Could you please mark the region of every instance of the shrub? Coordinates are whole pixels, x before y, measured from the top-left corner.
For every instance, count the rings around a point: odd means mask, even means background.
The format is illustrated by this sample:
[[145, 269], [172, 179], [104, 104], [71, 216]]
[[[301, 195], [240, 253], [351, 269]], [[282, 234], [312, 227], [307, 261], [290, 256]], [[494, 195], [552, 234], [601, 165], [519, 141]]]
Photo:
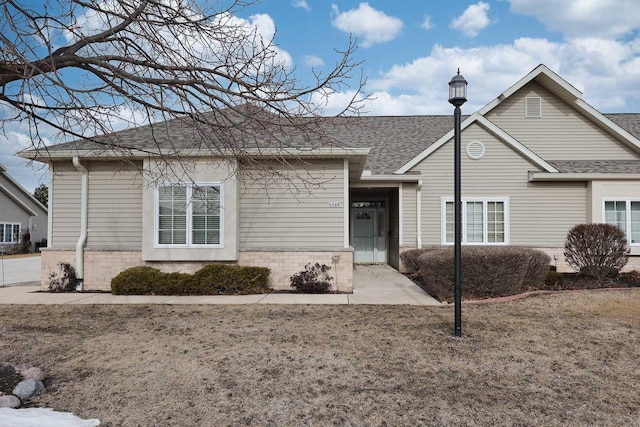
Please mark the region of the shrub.
[[[511, 295], [537, 288], [541, 285], [548, 270], [550, 260], [547, 255], [535, 249], [514, 247], [482, 247], [464, 246], [462, 250], [462, 298], [467, 299], [479, 299]], [[454, 296], [454, 253], [452, 248], [427, 252], [418, 258], [421, 278], [428, 292], [433, 296], [441, 300], [452, 301]]]
[[624, 274], [626, 283], [630, 286], [632, 286], [636, 287], [640, 286], [640, 271], [636, 270], [632, 270]]
[[224, 264], [210, 264], [197, 271], [194, 275], [194, 285], [197, 289], [197, 293], [202, 295], [227, 294], [248, 294], [263, 293], [268, 291], [268, 280], [270, 273], [270, 269], [263, 267], [254, 267]]
[[572, 228], [569, 232], [566, 239], [564, 255], [569, 265], [583, 274], [602, 280], [617, 276], [620, 270], [626, 265], [629, 255], [625, 233], [619, 227], [609, 224], [581, 224]]
[[112, 279], [111, 284], [112, 293], [118, 295], [235, 295], [242, 294], [263, 293], [268, 291], [268, 280], [270, 272], [269, 268], [219, 264], [210, 264], [200, 269], [193, 275], [175, 272], [171, 273], [164, 273], [159, 270], [148, 266], [134, 267], [125, 270]]
[[28, 230], [22, 234], [20, 242], [20, 246], [19, 251], [24, 254], [32, 252], [31, 251], [31, 236]]
[[565, 278], [563, 274], [556, 271], [548, 271], [545, 278], [544, 283], [546, 289], [556, 289], [564, 287]]
[[332, 268], [324, 264], [315, 263], [315, 265], [309, 264], [305, 265], [305, 269], [291, 276], [291, 287], [302, 293], [313, 293], [311, 294], [325, 293], [329, 292], [331, 288], [331, 281], [333, 278], [326, 273]]
[[147, 266], [139, 266], [127, 269], [121, 272], [112, 279], [111, 284], [112, 293], [115, 295], [145, 295], [154, 294], [156, 289], [161, 286], [166, 274], [155, 268]]
[[49, 276], [48, 290], [54, 292], [75, 292], [78, 281], [74, 267], [69, 262], [59, 262], [58, 265], [60, 272], [52, 272]]
[[401, 253], [400, 256], [405, 272], [410, 274], [417, 273], [419, 270], [418, 258], [425, 253], [439, 249], [429, 248], [417, 248], [415, 249], [410, 249]]

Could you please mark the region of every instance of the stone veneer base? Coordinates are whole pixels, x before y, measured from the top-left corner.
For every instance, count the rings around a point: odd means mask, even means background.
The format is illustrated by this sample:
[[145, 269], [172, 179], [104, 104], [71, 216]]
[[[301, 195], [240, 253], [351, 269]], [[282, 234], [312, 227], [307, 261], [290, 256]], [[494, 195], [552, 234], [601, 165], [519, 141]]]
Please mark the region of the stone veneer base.
[[[242, 265], [267, 267], [271, 269], [270, 282], [270, 287], [275, 290], [291, 290], [290, 283], [290, 276], [302, 270], [306, 264], [311, 263], [325, 264], [331, 267], [330, 274], [333, 278], [339, 292], [353, 292], [353, 254], [352, 250], [336, 251], [270, 251], [239, 251], [237, 264]], [[143, 261], [141, 251], [85, 250], [84, 255], [85, 272], [84, 277], [84, 290], [110, 291], [110, 280], [123, 270], [132, 267], [146, 265], [157, 268], [166, 272], [174, 272], [193, 273], [202, 267], [216, 261], [173, 262]], [[59, 273], [58, 262], [68, 262], [75, 267], [75, 250], [57, 250], [52, 248], [43, 250], [41, 256], [41, 289], [46, 290], [48, 286], [49, 275], [53, 272]]]

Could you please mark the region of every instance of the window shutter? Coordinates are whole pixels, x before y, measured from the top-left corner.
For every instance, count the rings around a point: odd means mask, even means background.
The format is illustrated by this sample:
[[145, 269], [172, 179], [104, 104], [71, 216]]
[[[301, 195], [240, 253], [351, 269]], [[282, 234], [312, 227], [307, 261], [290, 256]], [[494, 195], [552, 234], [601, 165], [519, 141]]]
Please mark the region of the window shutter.
[[525, 117], [530, 118], [540, 118], [542, 114], [541, 115], [541, 110], [542, 106], [540, 97], [525, 97]]

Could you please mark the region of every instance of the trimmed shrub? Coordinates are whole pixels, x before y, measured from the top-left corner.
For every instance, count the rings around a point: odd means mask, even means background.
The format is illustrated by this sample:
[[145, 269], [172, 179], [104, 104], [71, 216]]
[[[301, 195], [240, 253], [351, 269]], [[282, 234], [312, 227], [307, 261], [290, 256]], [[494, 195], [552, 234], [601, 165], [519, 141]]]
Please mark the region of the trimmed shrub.
[[155, 294], [156, 289], [162, 286], [166, 274], [155, 268], [147, 266], [139, 266], [126, 269], [114, 277], [111, 282], [111, 287], [113, 295], [148, 295]]
[[565, 244], [564, 256], [569, 265], [583, 274], [593, 277], [598, 280], [604, 280], [608, 278], [615, 278], [628, 261], [629, 251], [625, 234], [619, 227], [609, 224], [595, 224], [581, 224], [574, 227], [569, 231]]
[[417, 273], [419, 270], [418, 258], [425, 253], [430, 252], [436, 250], [440, 250], [433, 248], [417, 248], [415, 249], [410, 249], [401, 253], [400, 258], [404, 267], [405, 272], [409, 274]]
[[[462, 299], [479, 299], [506, 296], [528, 291], [539, 287], [543, 283], [546, 273], [549, 269], [550, 258], [542, 252], [534, 249], [515, 247], [485, 247], [463, 246], [462, 251]], [[427, 252], [418, 258], [421, 279], [429, 294], [441, 300], [452, 301], [454, 297], [454, 255], [453, 248]]]
[[268, 284], [268, 280], [270, 273], [270, 269], [263, 267], [254, 267], [225, 264], [210, 264], [197, 271], [193, 276], [194, 285], [196, 288], [196, 293], [201, 295], [232, 294], [236, 295], [245, 294], [265, 293], [269, 291]]
[[194, 280], [192, 275], [184, 273], [174, 272], [170, 273], [162, 273], [163, 275], [161, 279], [153, 285], [155, 295], [191, 295], [198, 294], [194, 285]]
[[200, 269], [193, 275], [178, 272], [166, 273], [148, 266], [134, 267], [125, 270], [112, 279], [111, 285], [112, 293], [118, 295], [232, 295], [264, 293], [269, 291], [268, 280], [270, 272], [269, 268], [219, 264], [210, 264]]
[[545, 289], [555, 289], [562, 288], [564, 285], [565, 279], [564, 275], [555, 271], [547, 271], [546, 277], [544, 281]]
[[632, 270], [625, 274], [625, 278], [628, 284], [631, 286], [637, 287], [640, 286], [640, 271], [636, 270]]
[[302, 293], [309, 293], [313, 294], [324, 293], [328, 293], [331, 288], [331, 280], [334, 280], [327, 272], [332, 268], [324, 264], [315, 263], [315, 265], [309, 264], [305, 265], [305, 269], [291, 276], [291, 287]]

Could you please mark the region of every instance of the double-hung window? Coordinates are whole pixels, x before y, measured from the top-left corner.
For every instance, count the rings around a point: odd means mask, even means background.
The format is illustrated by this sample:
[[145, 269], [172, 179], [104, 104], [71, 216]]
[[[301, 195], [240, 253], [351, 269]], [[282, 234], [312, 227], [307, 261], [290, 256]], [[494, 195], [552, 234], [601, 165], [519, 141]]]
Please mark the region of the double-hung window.
[[[462, 201], [462, 244], [474, 244], [499, 245], [508, 243], [508, 201], [505, 199], [468, 199]], [[446, 244], [454, 244], [454, 203], [452, 199], [445, 199], [443, 202], [443, 242]]]
[[20, 243], [20, 223], [0, 223], [0, 243]]
[[195, 246], [222, 247], [223, 224], [222, 205], [222, 184], [202, 184], [180, 185], [167, 184], [158, 187], [156, 201], [156, 242], [158, 246], [177, 246], [190, 247]]
[[640, 244], [640, 200], [621, 199], [617, 200], [604, 200], [604, 217], [605, 223], [615, 225], [625, 231], [627, 239], [630, 244]]

